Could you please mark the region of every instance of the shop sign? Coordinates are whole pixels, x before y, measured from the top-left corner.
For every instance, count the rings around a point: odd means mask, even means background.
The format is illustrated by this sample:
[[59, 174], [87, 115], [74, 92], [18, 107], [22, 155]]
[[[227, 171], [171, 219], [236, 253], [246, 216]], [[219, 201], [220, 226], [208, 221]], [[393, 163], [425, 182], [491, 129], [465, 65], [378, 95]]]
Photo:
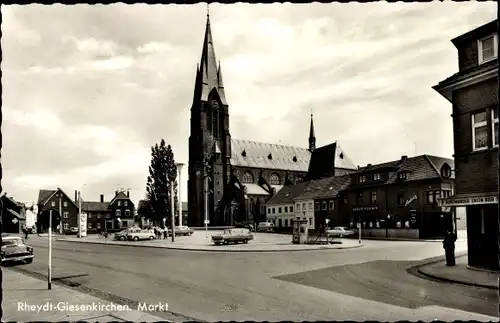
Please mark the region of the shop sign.
[[374, 205], [375, 206], [357, 206], [353, 207], [353, 212], [366, 211], [376, 211], [378, 210], [378, 206]]
[[416, 194], [414, 195], [409, 199], [405, 202], [405, 207], [409, 207], [407, 206], [409, 205], [414, 201], [418, 199], [418, 197]]
[[440, 199], [438, 201], [438, 205], [442, 207], [457, 206], [477, 205], [486, 204], [498, 204], [498, 197], [496, 196], [480, 196], [476, 197], [464, 198], [455, 197], [457, 198], [450, 197], [452, 198]]

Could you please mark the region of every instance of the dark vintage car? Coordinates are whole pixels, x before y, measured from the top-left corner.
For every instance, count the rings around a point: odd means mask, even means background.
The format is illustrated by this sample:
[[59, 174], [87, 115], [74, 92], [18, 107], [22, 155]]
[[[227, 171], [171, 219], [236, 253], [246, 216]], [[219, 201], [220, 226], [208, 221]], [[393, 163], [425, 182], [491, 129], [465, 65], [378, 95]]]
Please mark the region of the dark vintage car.
[[[191, 236], [194, 232], [194, 230], [186, 226], [176, 226], [175, 229], [175, 235], [178, 236]], [[168, 229], [168, 235], [171, 236], [172, 234], [172, 230], [170, 229]]]
[[226, 229], [222, 234], [218, 235], [213, 235], [212, 240], [215, 245], [234, 243], [238, 243], [240, 242], [244, 243], [248, 243], [248, 241], [253, 240], [253, 236], [249, 229], [241, 228], [233, 228], [231, 229]]
[[6, 263], [10, 263], [21, 262], [30, 263], [34, 260], [34, 255], [33, 248], [25, 244], [23, 239], [21, 237], [13, 236], [2, 236], [2, 244], [0, 254], [1, 261], [2, 265]]

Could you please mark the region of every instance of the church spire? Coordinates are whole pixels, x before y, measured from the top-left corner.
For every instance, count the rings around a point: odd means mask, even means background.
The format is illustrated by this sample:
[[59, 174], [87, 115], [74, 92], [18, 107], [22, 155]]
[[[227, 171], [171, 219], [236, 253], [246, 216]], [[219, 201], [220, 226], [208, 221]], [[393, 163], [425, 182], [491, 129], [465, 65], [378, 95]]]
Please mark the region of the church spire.
[[311, 116], [310, 125], [309, 143], [309, 151], [312, 152], [315, 150], [316, 140], [314, 129], [313, 119], [313, 115], [311, 112], [310, 118]]
[[217, 63], [213, 41], [211, 28], [209, 8], [207, 4], [207, 13], [206, 28], [204, 38], [201, 58], [200, 63], [200, 77], [202, 85], [201, 98], [202, 101], [208, 101], [208, 97], [211, 91], [216, 88], [223, 104], [226, 105], [224, 92], [222, 82], [222, 76], [220, 71], [220, 67]]

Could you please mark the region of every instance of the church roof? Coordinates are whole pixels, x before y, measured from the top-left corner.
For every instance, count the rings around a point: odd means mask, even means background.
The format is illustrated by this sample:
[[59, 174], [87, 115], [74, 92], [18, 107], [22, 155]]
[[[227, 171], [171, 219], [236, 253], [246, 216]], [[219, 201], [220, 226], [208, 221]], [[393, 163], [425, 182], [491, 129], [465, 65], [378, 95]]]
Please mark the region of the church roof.
[[307, 149], [303, 148], [274, 144], [263, 143], [259, 142], [236, 139], [231, 139], [231, 164], [234, 166], [258, 168], [307, 172], [308, 170], [311, 154]]

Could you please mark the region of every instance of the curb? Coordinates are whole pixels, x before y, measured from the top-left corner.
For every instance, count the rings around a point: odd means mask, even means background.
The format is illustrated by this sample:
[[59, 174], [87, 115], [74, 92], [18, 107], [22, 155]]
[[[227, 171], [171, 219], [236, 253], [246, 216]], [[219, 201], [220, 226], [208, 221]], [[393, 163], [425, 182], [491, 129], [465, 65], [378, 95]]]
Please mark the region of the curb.
[[351, 246], [331, 248], [323, 247], [324, 248], [306, 249], [298, 249], [286, 250], [280, 249], [260, 250], [254, 249], [238, 250], [232, 249], [228, 250], [220, 249], [221, 250], [213, 249], [191, 248], [174, 247], [166, 246], [158, 246], [130, 244], [122, 244], [102, 242], [92, 241], [77, 241], [62, 239], [57, 239], [57, 241], [61, 241], [77, 243], [90, 244], [108, 245], [121, 246], [128, 246], [138, 248], [154, 248], [161, 249], [180, 250], [185, 251], [208, 252], [238, 253], [251, 252], [255, 253], [268, 252], [294, 252], [317, 251], [333, 250], [350, 249], [364, 247], [364, 244], [359, 244]]
[[[415, 239], [393, 238], [373, 237], [362, 237], [361, 241], [362, 240], [369, 240], [388, 241], [399, 241], [418, 242], [442, 242], [442, 240], [438, 240], [434, 239], [430, 240], [422, 239]], [[351, 237], [348, 239], [359, 239], [357, 238], [351, 238]]]
[[[435, 264], [444, 261], [445, 259], [444, 257], [440, 257], [440, 259], [435, 260], [415, 266], [408, 268], [407, 270], [409, 273], [412, 269], [416, 269], [419, 274], [431, 279], [443, 282], [469, 286], [494, 290], [499, 290], [499, 288], [495, 286], [485, 285], [476, 283], [468, 282], [461, 281], [443, 277], [428, 273], [422, 270], [421, 268], [426, 266]], [[467, 255], [467, 253], [456, 256], [456, 258], [463, 257]], [[434, 259], [436, 258], [431, 258]]]

